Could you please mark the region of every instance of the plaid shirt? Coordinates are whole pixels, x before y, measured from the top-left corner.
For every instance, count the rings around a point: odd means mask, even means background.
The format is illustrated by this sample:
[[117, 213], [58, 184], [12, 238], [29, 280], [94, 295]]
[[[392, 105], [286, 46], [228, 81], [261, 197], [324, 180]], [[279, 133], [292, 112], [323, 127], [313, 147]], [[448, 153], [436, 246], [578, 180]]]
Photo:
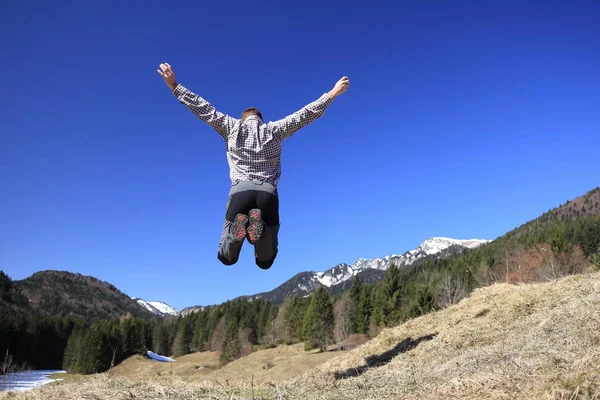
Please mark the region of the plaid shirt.
[[216, 110], [208, 101], [179, 84], [173, 92], [174, 96], [200, 119], [208, 124], [225, 140], [231, 180], [253, 180], [267, 182], [277, 186], [281, 173], [281, 153], [283, 140], [291, 136], [300, 129], [324, 115], [325, 111], [331, 103], [331, 99], [325, 92], [321, 97], [292, 114], [280, 120], [265, 123], [257, 116], [250, 116], [244, 120], [233, 118]]

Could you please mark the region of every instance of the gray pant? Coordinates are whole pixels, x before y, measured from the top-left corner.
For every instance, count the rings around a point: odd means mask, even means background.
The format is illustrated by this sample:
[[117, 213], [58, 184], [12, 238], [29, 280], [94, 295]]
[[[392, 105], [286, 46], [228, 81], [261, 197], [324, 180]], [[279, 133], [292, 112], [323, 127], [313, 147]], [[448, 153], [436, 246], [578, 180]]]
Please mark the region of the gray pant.
[[279, 199], [276, 187], [268, 183], [249, 181], [237, 181], [232, 184], [227, 202], [225, 218], [219, 246], [218, 258], [224, 265], [232, 265], [237, 262], [244, 242], [236, 241], [230, 231], [237, 214], [248, 214], [251, 209], [256, 208], [261, 209], [264, 226], [263, 233], [258, 241], [254, 243], [255, 262], [261, 269], [269, 269], [274, 262], [278, 252], [278, 233], [280, 225], [279, 216]]

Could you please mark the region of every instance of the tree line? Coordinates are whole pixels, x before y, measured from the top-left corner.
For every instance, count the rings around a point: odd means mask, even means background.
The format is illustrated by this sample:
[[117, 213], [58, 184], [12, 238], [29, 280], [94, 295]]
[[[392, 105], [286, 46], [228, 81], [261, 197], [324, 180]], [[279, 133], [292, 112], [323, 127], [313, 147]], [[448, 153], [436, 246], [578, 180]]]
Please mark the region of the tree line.
[[92, 322], [44, 316], [33, 311], [29, 313], [15, 312], [16, 307], [24, 301], [13, 289], [7, 276], [0, 273], [0, 350], [11, 354], [15, 363], [26, 363], [34, 368], [63, 368], [70, 372], [84, 374], [105, 371], [133, 354], [143, 353], [148, 349], [160, 354], [176, 357], [198, 351], [218, 351], [224, 364], [261, 348], [303, 342], [305, 349], [326, 350], [334, 345], [341, 345], [352, 335], [375, 336], [381, 329], [456, 303], [476, 288], [495, 282], [524, 278], [523, 266], [531, 260], [529, 281], [551, 278], [600, 268], [600, 217], [590, 216], [574, 220], [560, 221], [521, 235], [507, 235], [483, 246], [452, 257], [430, 260], [408, 267], [389, 266], [382, 281], [366, 284], [356, 276], [350, 289], [333, 297], [327, 288], [321, 287], [308, 297], [288, 297], [281, 304], [275, 305], [261, 299], [229, 301], [185, 316], [169, 319], [125, 317], [108, 321]]

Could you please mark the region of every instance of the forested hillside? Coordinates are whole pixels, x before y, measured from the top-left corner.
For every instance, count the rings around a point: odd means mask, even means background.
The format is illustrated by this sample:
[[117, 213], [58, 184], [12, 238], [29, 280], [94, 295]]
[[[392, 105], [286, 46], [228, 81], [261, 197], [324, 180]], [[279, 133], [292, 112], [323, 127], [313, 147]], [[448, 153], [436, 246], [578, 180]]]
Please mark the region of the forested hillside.
[[27, 297], [23, 295], [12, 280], [4, 272], [0, 270], [0, 374], [17, 370], [30, 368], [41, 369], [56, 368], [61, 366], [66, 344], [75, 322], [71, 319], [46, 316], [29, 306]]
[[48, 270], [39, 272], [23, 280], [14, 283], [23, 295], [27, 297], [32, 308], [37, 309], [47, 315], [64, 317], [83, 318], [87, 320], [104, 320], [129, 314], [139, 317], [148, 317], [152, 314], [140, 306], [135, 301], [108, 282], [101, 281], [93, 277], [61, 271]]
[[563, 204], [548, 211], [537, 218], [524, 224], [509, 232], [504, 236], [517, 236], [527, 234], [539, 228], [558, 222], [576, 219], [588, 216], [600, 216], [600, 186], [575, 199], [567, 201]]

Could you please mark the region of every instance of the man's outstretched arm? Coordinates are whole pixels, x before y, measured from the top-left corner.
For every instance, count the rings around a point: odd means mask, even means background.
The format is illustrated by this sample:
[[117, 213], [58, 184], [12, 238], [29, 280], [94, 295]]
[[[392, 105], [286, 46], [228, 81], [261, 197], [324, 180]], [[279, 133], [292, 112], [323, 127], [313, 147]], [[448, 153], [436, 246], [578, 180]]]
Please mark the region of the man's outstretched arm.
[[213, 128], [222, 136], [226, 139], [238, 120], [216, 110], [214, 106], [204, 99], [183, 86], [177, 83], [172, 67], [167, 63], [163, 63], [157, 71], [162, 77], [177, 99], [191, 110], [193, 114]]
[[342, 77], [329, 92], [325, 93], [319, 98], [296, 112], [280, 120], [269, 123], [269, 128], [283, 139], [291, 136], [297, 131], [307, 125], [324, 115], [327, 108], [333, 100], [346, 91], [349, 85], [349, 81], [347, 77]]

